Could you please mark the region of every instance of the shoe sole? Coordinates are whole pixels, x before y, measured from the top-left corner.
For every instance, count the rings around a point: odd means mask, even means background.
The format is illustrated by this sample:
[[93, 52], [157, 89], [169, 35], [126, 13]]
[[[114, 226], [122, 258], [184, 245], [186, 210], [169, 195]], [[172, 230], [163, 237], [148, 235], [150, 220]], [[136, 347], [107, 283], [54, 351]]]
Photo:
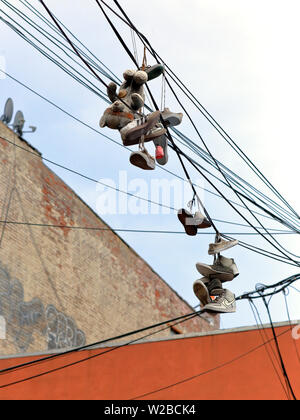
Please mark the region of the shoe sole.
[[223, 247], [215, 251], [208, 251], [209, 256], [210, 255], [214, 255], [218, 254], [235, 246], [239, 244], [238, 243], [237, 241], [236, 243], [223, 246]]
[[130, 157], [130, 162], [131, 164], [144, 170], [154, 170], [155, 168], [156, 167], [149, 166], [147, 159], [140, 154], [138, 153], [133, 153]]
[[197, 225], [197, 228], [200, 229], [206, 229], [212, 227], [212, 224], [206, 219], [204, 219], [202, 223], [199, 225]]
[[147, 69], [147, 67], [144, 71], [147, 73], [148, 77], [148, 81], [154, 80], [156, 78], [162, 75], [164, 71], [164, 66], [160, 64], [156, 64], [158, 65], [154, 65]]
[[182, 121], [182, 119], [177, 118], [179, 117], [174, 116], [170, 116], [162, 119], [164, 120], [164, 121], [166, 125], [170, 127], [174, 127], [180, 125]]
[[210, 303], [211, 302], [209, 294], [207, 288], [204, 283], [200, 280], [198, 280], [194, 283], [193, 288], [194, 292], [197, 297], [202, 304], [204, 306]]
[[223, 309], [217, 306], [215, 306], [212, 304], [207, 304], [203, 309], [210, 312], [223, 313], [235, 313], [236, 311], [236, 307], [232, 309], [229, 308], [225, 309], [225, 308]]
[[235, 277], [233, 273], [226, 273], [214, 270], [210, 266], [203, 264], [198, 263], [197, 262], [196, 267], [198, 271], [202, 276], [207, 277], [214, 276], [218, 278], [223, 282], [232, 281], [234, 278]]

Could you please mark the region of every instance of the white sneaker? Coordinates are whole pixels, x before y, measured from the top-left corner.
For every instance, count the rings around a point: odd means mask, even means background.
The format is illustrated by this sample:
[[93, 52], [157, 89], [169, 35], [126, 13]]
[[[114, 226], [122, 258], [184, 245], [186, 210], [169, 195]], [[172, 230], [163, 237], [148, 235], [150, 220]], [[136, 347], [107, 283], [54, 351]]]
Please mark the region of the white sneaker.
[[217, 296], [215, 300], [207, 304], [204, 308], [205, 310], [210, 311], [222, 313], [235, 313], [236, 311], [236, 304], [235, 295], [231, 292], [228, 290], [224, 289], [221, 294]]
[[237, 240], [233, 240], [227, 241], [223, 239], [222, 238], [219, 242], [215, 243], [209, 245], [209, 249], [208, 254], [211, 255], [219, 254], [220, 253], [237, 245], [238, 245], [238, 241]]

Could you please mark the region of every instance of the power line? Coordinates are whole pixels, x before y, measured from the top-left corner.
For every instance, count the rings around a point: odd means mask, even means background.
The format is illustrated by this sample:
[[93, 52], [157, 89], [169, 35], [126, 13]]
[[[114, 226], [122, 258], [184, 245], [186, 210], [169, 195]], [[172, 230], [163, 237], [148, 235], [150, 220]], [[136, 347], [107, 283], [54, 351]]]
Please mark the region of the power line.
[[264, 295], [262, 295], [262, 298], [266, 308], [269, 318], [273, 335], [276, 346], [277, 351], [279, 356], [282, 369], [284, 376], [286, 379], [288, 387], [291, 393], [294, 400], [297, 400], [296, 396], [289, 378], [281, 352], [278, 340], [274, 326], [271, 315], [268, 303], [267, 302]]
[[[48, 224], [43, 223], [23, 222], [16, 221], [0, 220], [0, 224], [12, 225], [23, 226], [40, 227], [49, 228], [57, 228], [71, 230], [99, 231], [125, 232], [126, 233], [161, 234], [187, 234], [183, 231], [158, 230], [132, 229], [118, 228], [114, 228], [106, 227], [108, 228], [98, 227], [72, 226], [70, 225]], [[249, 232], [235, 232], [233, 233], [223, 233], [227, 235], [246, 236], [258, 235], [257, 233]], [[198, 232], [197, 235], [215, 235], [215, 232]], [[292, 232], [274, 232], [275, 235], [286, 235], [293, 234]]]
[[[60, 353], [49, 355], [49, 356], [34, 360], [14, 366], [1, 370], [0, 371], [0, 375], [6, 374], [18, 370], [26, 368], [31, 366], [49, 361], [77, 352], [90, 349], [94, 347], [109, 343], [118, 340], [134, 335], [139, 334], [148, 330], [160, 327], [164, 325], [168, 324], [167, 329], [171, 328], [170, 324], [175, 322], [177, 323], [171, 326], [179, 325], [178, 324], [189, 320], [204, 313], [202, 309], [201, 311], [195, 312], [188, 314], [169, 320], [165, 321], [133, 331], [124, 334], [83, 346], [64, 351]], [[128, 345], [152, 335], [156, 334], [164, 330], [164, 329], [152, 333], [146, 336], [140, 337], [136, 339], [125, 344], [120, 345], [115, 347], [114, 350], [123, 347], [124, 345]], [[81, 362], [85, 361], [90, 359], [89, 358], [79, 360]], [[0, 386], [0, 389], [6, 387], [7, 385], [3, 386]], [[102, 353], [95, 355], [98, 356], [102, 355]], [[69, 367], [69, 365], [62, 367]], [[31, 376], [29, 379], [33, 379]]]
[[[167, 132], [168, 136], [177, 154], [186, 176], [188, 180], [190, 180], [192, 186], [192, 184], [188, 172], [182, 160], [181, 155], [185, 156], [186, 158], [200, 173], [217, 191], [244, 220], [255, 230], [272, 246], [284, 255], [289, 260], [296, 265], [300, 265], [300, 264], [294, 260], [282, 250], [285, 249], [280, 245], [272, 235], [261, 223], [257, 217], [252, 213], [250, 209], [245, 203], [241, 197], [241, 195], [236, 192], [227, 178], [225, 174], [221, 169], [218, 163], [212, 154], [192, 119], [186, 109], [180, 101], [173, 88], [169, 85], [170, 89], [172, 90], [173, 94], [180, 105], [188, 117], [192, 125], [197, 133], [205, 148], [209, 154], [216, 164], [219, 171], [224, 178], [228, 185], [247, 209], [250, 213], [257, 221], [266, 232], [282, 249], [281, 249], [265, 236], [254, 227], [232, 204], [230, 204], [228, 200], [202, 172], [191, 162], [190, 158], [183, 153], [175, 144], [168, 130]], [[105, 12], [98, 0], [95, 0], [104, 15], [112, 28], [117, 37], [128, 54], [134, 63], [138, 66], [131, 52], [128, 48], [121, 36], [114, 25]], [[211, 222], [217, 234], [219, 234], [219, 232], [205, 208], [204, 209], [205, 213], [208, 218]], [[148, 90], [155, 106], [158, 110], [158, 106], [157, 106], [149, 88]], [[131, 21], [126, 17], [129, 22]], [[195, 195], [196, 193], [195, 189], [194, 191]]]
[[[290, 228], [292, 226], [287, 226]], [[256, 204], [256, 203], [255, 202], [255, 204]], [[265, 209], [264, 208], [264, 210], [265, 210]]]
[[[262, 173], [247, 156], [228, 134], [212, 116], [205, 108], [195, 97], [191, 92], [184, 84], [175, 74], [165, 62], [161, 58], [154, 49], [146, 37], [140, 32], [137, 29], [127, 15], [117, 0], [114, 0], [115, 3], [124, 16], [125, 16], [126, 20], [121, 17], [110, 7], [102, 0], [99, 0], [107, 7], [120, 19], [137, 33], [140, 39], [143, 44], [159, 63], [158, 59], [164, 64], [167, 69], [168, 74], [172, 73], [183, 87], [183, 88], [176, 82], [171, 75], [172, 79], [176, 84], [198, 109], [202, 114], [227, 142], [231, 141], [234, 146], [230, 145], [235, 151], [245, 162], [246, 158], [248, 164], [260, 179], [263, 179], [264, 181], [274, 193], [276, 195], [283, 201], [292, 212], [296, 215], [297, 219], [300, 219], [300, 217], [290, 205], [267, 179]], [[197, 102], [199, 106], [197, 106], [191, 97]]]
[[[272, 338], [265, 342], [257, 346], [242, 354], [228, 361], [213, 367], [207, 370], [200, 373], [187, 378], [185, 378], [177, 382], [146, 393], [140, 395], [132, 398], [129, 400], [135, 400], [143, 398], [148, 397], [159, 392], [167, 390], [191, 381], [216, 371], [230, 365], [243, 358], [262, 348], [266, 345], [274, 340]], [[290, 332], [289, 329], [277, 335], [280, 337]]]
[[[92, 347], [98, 346], [113, 341], [124, 338], [128, 336], [138, 334], [147, 330], [159, 327], [165, 324], [184, 320], [194, 316], [201, 315], [207, 311], [204, 309], [199, 311], [188, 314], [166, 321], [140, 329], [114, 337], [97, 342], [92, 344], [86, 345], [72, 349], [68, 350], [64, 352], [52, 355], [39, 359], [24, 363], [16, 366], [10, 367], [0, 371], [1, 375], [18, 369], [30, 366], [34, 364], [54, 359], [58, 357], [62, 356], [82, 350], [86, 350]], [[260, 290], [264, 291], [278, 286], [278, 284], [283, 284], [289, 282], [290, 285], [297, 280], [296, 276], [293, 276], [293, 282], [291, 278], [283, 280], [275, 285], [266, 286]], [[249, 296], [254, 293], [259, 293], [256, 291], [254, 292], [250, 292], [246, 294], [240, 296], [236, 298], [237, 301], [247, 299], [249, 299]], [[279, 293], [277, 290], [275, 294]], [[261, 299], [261, 293], [260, 296]]]
[[[260, 317], [259, 311], [258, 310], [251, 298], [249, 298], [248, 301], [256, 323], [258, 331], [259, 331], [262, 339], [262, 342], [265, 342], [267, 336], [266, 333], [266, 328], [264, 327]], [[290, 396], [288, 390], [286, 390], [279, 374], [276, 366], [273, 360], [267, 345], [266, 344], [265, 349], [268, 357], [272, 365], [278, 379], [286, 395], [288, 400], [290, 400]], [[272, 346], [270, 345], [271, 350], [276, 361], [278, 364], [278, 359], [276, 359], [276, 355]], [[257, 319], [257, 315], [260, 322], [260, 326]]]
[[[9, 3], [4, 0], [1, 0], [24, 20], [28, 23], [28, 18], [31, 23], [29, 23], [32, 27], [32, 24], [35, 29], [37, 28], [33, 25], [37, 25], [29, 18], [24, 16], [25, 15], [21, 12], [15, 7], [11, 5], [9, 5]], [[64, 37], [57, 28], [46, 19], [44, 18], [41, 19], [45, 22], [46, 22], [46, 24], [52, 28], [54, 28], [57, 34], [58, 33], [63, 39]], [[75, 54], [73, 50], [67, 47], [59, 41], [58, 41], [61, 44], [70, 51], [74, 53], [72, 54]], [[36, 26], [40, 29], [36, 29], [41, 33], [43, 33], [43, 29], [38, 25]], [[46, 31], [45, 31], [47, 35], [44, 34], [45, 37], [50, 40], [50, 39], [48, 35], [52, 36]], [[79, 39], [75, 37], [73, 33], [66, 28], [67, 31], [70, 32], [75, 39], [77, 40]], [[109, 77], [109, 75], [101, 69], [100, 70], [101, 72], [108, 77]], [[186, 141], [186, 140], [180, 132], [178, 132], [181, 137]], [[46, 55], [52, 62], [53, 60], [53, 59], [47, 55]], [[89, 61], [90, 59], [91, 58], [85, 55], [85, 56]], [[61, 67], [62, 66], [58, 63], [54, 61], [57, 65]], [[263, 196], [269, 200], [271, 200], [270, 199], [263, 194]], [[200, 151], [199, 147], [192, 142]], [[57, 47], [57, 45], [54, 41], [50, 41], [53, 42]], [[84, 54], [86, 54], [81, 51], [83, 50], [78, 50]], [[79, 64], [81, 67], [85, 69], [85, 67], [84, 67]], [[24, 39], [31, 43], [28, 39]], [[249, 183], [248, 185], [252, 188], [253, 188]], [[37, 16], [41, 17], [36, 12]], [[202, 155], [201, 157], [205, 159], [204, 155], [203, 157]], [[231, 171], [236, 177], [237, 175], [235, 174]], [[62, 48], [58, 46], [61, 49], [65, 52]], [[228, 186], [225, 182], [224, 185]], [[73, 60], [74, 61], [78, 64], [77, 61]], [[247, 182], [243, 180], [243, 182], [244, 182], [246, 183]], [[63, 26], [64, 26], [62, 23], [60, 24]], [[55, 38], [54, 38], [56, 41], [58, 40]], [[34, 44], [33, 46], [36, 48], [36, 47]], [[277, 203], [275, 203], [273, 204], [277, 205]], [[26, 7], [29, 7], [26, 5], [25, 3]], [[99, 63], [103, 64], [102, 62]], [[66, 71], [65, 69], [62, 70]], [[102, 99], [106, 100], [105, 98]], [[77, 47], [76, 47], [77, 49], [79, 48]], [[42, 52], [43, 54], [45, 53], [43, 52]], [[71, 74], [70, 74], [71, 76], [73, 75]], [[67, 53], [66, 54], [69, 56]], [[258, 192], [261, 194], [259, 191]]]

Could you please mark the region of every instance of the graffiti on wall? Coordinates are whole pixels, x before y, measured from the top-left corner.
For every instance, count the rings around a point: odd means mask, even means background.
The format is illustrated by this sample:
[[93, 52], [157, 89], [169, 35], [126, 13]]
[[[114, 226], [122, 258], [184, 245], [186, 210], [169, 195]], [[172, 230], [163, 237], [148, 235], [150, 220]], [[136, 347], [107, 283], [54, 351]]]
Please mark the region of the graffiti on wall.
[[24, 302], [24, 289], [22, 283], [17, 279], [11, 278], [8, 272], [2, 267], [0, 262], [0, 315], [5, 321], [7, 338], [13, 339], [18, 352], [26, 352], [33, 343], [34, 345], [35, 335], [39, 334], [45, 337], [46, 341], [47, 350], [53, 350], [67, 348], [71, 348], [85, 345], [86, 341], [84, 332], [78, 329], [76, 323], [72, 318], [57, 310], [54, 305], [49, 305], [45, 307], [43, 303], [39, 298], [35, 298], [28, 302]]

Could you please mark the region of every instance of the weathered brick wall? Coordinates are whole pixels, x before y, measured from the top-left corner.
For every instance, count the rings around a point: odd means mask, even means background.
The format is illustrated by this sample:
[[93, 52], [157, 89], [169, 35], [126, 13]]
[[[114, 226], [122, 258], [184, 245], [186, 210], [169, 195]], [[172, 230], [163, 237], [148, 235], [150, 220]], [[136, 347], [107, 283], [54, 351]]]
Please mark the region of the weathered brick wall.
[[[0, 314], [6, 323], [6, 340], [0, 340], [0, 354], [28, 353], [92, 343], [188, 313], [192, 312], [191, 307], [174, 292], [120, 237], [110, 230], [96, 231], [16, 225], [0, 223]], [[1, 220], [60, 225], [107, 228], [104, 222], [58, 177], [44, 164], [39, 153], [0, 122], [0, 204]], [[219, 327], [218, 316], [205, 320], [198, 317], [179, 326], [183, 333], [212, 330]], [[9, 143], [6, 138], [32, 153], [27, 152]], [[167, 330], [157, 336], [165, 336], [171, 333]]]

